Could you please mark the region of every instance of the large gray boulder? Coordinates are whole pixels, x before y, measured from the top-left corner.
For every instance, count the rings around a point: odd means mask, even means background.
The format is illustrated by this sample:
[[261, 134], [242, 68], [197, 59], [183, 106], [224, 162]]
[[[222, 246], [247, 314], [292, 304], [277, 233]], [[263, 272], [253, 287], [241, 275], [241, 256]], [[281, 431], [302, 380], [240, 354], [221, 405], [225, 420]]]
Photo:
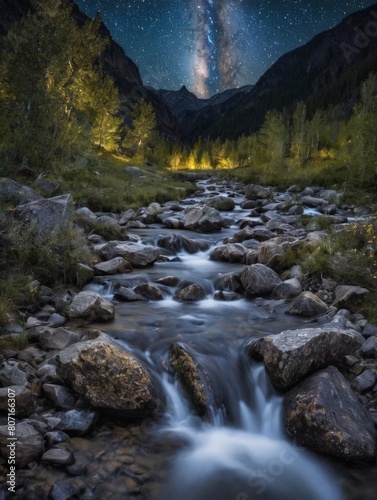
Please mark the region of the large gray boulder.
[[97, 337], [74, 345], [64, 350], [57, 355], [58, 374], [79, 394], [93, 407], [130, 418], [145, 418], [158, 410], [161, 404], [161, 397], [158, 385], [145, 365], [122, 347], [114, 342], [109, 336], [100, 332], [96, 332]]
[[14, 205], [18, 205], [32, 202], [43, 198], [34, 191], [34, 190], [27, 186], [24, 186], [8, 178], [0, 178], [0, 202], [5, 203], [10, 203]]
[[264, 198], [268, 198], [272, 197], [272, 189], [269, 187], [265, 187], [258, 185], [251, 184], [245, 187], [245, 196], [247, 200], [251, 200]]
[[81, 318], [87, 321], [106, 321], [114, 319], [115, 310], [114, 305], [102, 297], [98, 293], [91, 291], [84, 291], [76, 295], [67, 309], [67, 314], [70, 319], [77, 319]]
[[248, 354], [253, 357], [262, 357], [266, 367], [267, 372], [275, 386], [285, 389], [292, 386], [313, 372], [331, 365], [339, 365], [345, 355], [353, 354], [363, 344], [363, 337], [356, 332], [338, 329], [328, 326], [323, 328], [307, 328], [295, 330], [288, 330], [276, 335], [268, 336], [251, 343], [248, 348]]
[[286, 394], [284, 400], [284, 422], [286, 430], [298, 445], [307, 447], [317, 452], [323, 453], [351, 461], [372, 460], [376, 458], [376, 433], [373, 422], [369, 413], [362, 405], [344, 377], [335, 367], [330, 366], [326, 369], [314, 374]]
[[338, 285], [334, 291], [335, 299], [332, 306], [351, 309], [357, 304], [361, 303], [366, 297], [369, 292], [368, 289], [358, 286]]
[[32, 226], [38, 235], [47, 234], [52, 232], [65, 230], [69, 225], [71, 218], [71, 194], [61, 196], [45, 199], [41, 199], [22, 205], [17, 206], [13, 213], [14, 217], [23, 223]]
[[245, 296], [252, 297], [258, 295], [270, 293], [275, 287], [281, 283], [281, 280], [277, 274], [273, 270], [262, 264], [255, 264], [245, 268], [240, 277], [242, 285], [245, 291]]
[[221, 231], [223, 225], [223, 221], [219, 212], [215, 209], [207, 206], [201, 207], [194, 207], [187, 209], [184, 220], [184, 228], [187, 230], [191, 230], [203, 233], [208, 233], [212, 232]]
[[9, 432], [8, 425], [0, 426], [0, 451], [2, 455], [6, 460], [15, 458], [17, 467], [25, 467], [30, 463], [40, 458], [44, 449], [44, 442], [42, 436], [31, 424], [24, 422], [20, 422], [15, 425], [14, 436], [18, 438], [15, 441], [9, 440]]
[[229, 244], [221, 245], [217, 247], [211, 252], [210, 257], [213, 260], [218, 261], [222, 261], [234, 263], [238, 263], [242, 261], [247, 250], [242, 244], [237, 243], [233, 244]]
[[112, 252], [114, 256], [122, 256], [133, 267], [144, 267], [152, 265], [158, 258], [160, 254], [160, 250], [156, 247], [143, 245], [139, 243], [129, 242], [116, 244], [113, 248]]
[[96, 264], [93, 268], [96, 275], [109, 275], [122, 274], [130, 272], [133, 270], [131, 264], [122, 257], [119, 256], [107, 261]]

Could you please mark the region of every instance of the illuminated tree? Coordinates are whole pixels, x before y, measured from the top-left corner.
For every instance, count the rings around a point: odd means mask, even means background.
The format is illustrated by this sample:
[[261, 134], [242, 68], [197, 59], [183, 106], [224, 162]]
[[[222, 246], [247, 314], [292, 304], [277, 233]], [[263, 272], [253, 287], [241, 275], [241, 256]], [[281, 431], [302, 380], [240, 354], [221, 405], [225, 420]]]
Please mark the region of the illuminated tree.
[[141, 161], [144, 161], [146, 149], [147, 148], [152, 138], [152, 134], [156, 127], [156, 114], [152, 105], [141, 100], [135, 107], [131, 113], [130, 116], [132, 120], [132, 128], [128, 128], [123, 143], [123, 147], [130, 150], [135, 156], [139, 156]]

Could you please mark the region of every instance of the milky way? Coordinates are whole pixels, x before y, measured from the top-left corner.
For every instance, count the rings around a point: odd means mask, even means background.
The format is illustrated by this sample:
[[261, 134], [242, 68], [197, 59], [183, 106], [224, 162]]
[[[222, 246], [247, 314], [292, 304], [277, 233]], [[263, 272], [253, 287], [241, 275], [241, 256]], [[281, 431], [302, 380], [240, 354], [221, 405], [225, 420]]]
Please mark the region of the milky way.
[[92, 17], [98, 9], [115, 40], [121, 44], [140, 69], [144, 83], [156, 88], [177, 89], [183, 85], [202, 96], [208, 96], [225, 89], [253, 83], [284, 53], [305, 43], [318, 33], [340, 22], [347, 14], [372, 4], [372, 0], [275, 0], [76, 0], [80, 7]]
[[193, 89], [198, 96], [207, 97], [215, 93], [238, 85], [238, 72], [237, 67], [239, 63], [237, 56], [237, 32], [235, 20], [241, 15], [237, 12], [240, 2], [221, 0], [193, 0], [191, 4], [193, 13], [193, 26], [192, 35], [194, 40], [193, 51]]

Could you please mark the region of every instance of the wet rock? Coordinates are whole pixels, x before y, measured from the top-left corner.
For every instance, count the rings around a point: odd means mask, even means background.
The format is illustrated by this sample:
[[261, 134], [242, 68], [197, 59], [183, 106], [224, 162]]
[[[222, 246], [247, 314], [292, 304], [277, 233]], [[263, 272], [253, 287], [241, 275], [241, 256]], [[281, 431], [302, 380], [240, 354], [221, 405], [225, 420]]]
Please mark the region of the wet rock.
[[116, 244], [112, 250], [113, 256], [122, 256], [125, 260], [129, 262], [132, 267], [146, 267], [152, 265], [158, 258], [160, 254], [160, 250], [156, 247], [150, 246], [146, 246], [139, 243], [128, 242], [126, 243]]
[[208, 199], [205, 204], [210, 207], [214, 208], [219, 211], [232, 211], [235, 207], [235, 203], [233, 199], [222, 195], [216, 197]]
[[376, 436], [373, 422], [367, 410], [363, 407], [350, 387], [347, 381], [335, 367], [330, 367], [313, 375], [286, 394], [284, 400], [284, 421], [287, 432], [295, 441], [298, 445], [307, 447], [312, 450], [351, 461], [366, 460], [373, 460], [376, 456]]
[[[15, 451], [16, 465], [19, 467], [24, 467], [35, 460], [39, 459], [43, 452], [44, 443], [41, 434], [35, 430], [33, 426], [24, 422], [20, 422], [15, 425], [15, 435], [17, 439], [15, 442]], [[12, 452], [9, 446], [10, 443], [8, 426], [0, 426], [0, 451], [3, 457], [7, 460]]]
[[353, 353], [361, 346], [363, 341], [361, 335], [330, 327], [320, 328], [308, 328], [285, 331], [279, 334], [265, 337], [251, 344], [248, 350], [248, 354], [253, 357], [262, 357], [265, 364], [266, 370], [274, 385], [280, 388], [288, 388], [315, 371], [330, 365], [339, 365], [343, 357]]
[[122, 274], [130, 272], [133, 270], [131, 264], [122, 257], [116, 257], [108, 261], [97, 264], [93, 268], [96, 275], [109, 275]]
[[243, 245], [235, 243], [237, 244], [229, 244], [221, 245], [217, 247], [211, 252], [210, 257], [213, 260], [218, 261], [222, 261], [234, 263], [238, 263], [242, 261], [247, 250]]
[[302, 287], [300, 281], [296, 278], [292, 278], [281, 283], [274, 288], [271, 295], [272, 298], [278, 300], [282, 299], [286, 300], [293, 299], [298, 296], [302, 293]]
[[301, 203], [306, 206], [314, 208], [320, 207], [327, 204], [329, 203], [325, 200], [320, 198], [316, 198], [312, 196], [303, 196], [301, 199]]
[[170, 287], [174, 287], [178, 285], [180, 279], [174, 276], [167, 276], [156, 280], [156, 283]]
[[19, 361], [24, 361], [34, 367], [38, 366], [42, 363], [46, 356], [46, 354], [43, 350], [38, 348], [38, 347], [33, 346], [29, 346], [18, 353], [17, 357]]
[[286, 314], [304, 316], [311, 317], [323, 314], [327, 312], [328, 308], [327, 304], [323, 301], [316, 295], [311, 292], [306, 291], [301, 293], [291, 304], [286, 311]]
[[377, 337], [377, 327], [373, 325], [369, 324], [366, 324], [364, 328], [362, 333], [365, 338], [369, 338], [375, 336]]
[[271, 231], [272, 231], [278, 234], [284, 234], [286, 233], [294, 230], [294, 227], [289, 224], [288, 224], [276, 219], [270, 219], [266, 224], [266, 228]]
[[206, 296], [205, 292], [204, 291], [199, 285], [195, 284], [191, 284], [187, 286], [186, 286], [177, 292], [175, 296], [176, 299], [184, 301], [194, 301], [203, 300]]
[[43, 234], [50, 233], [54, 231], [61, 231], [66, 229], [70, 221], [71, 211], [71, 195], [65, 195], [47, 199], [41, 199], [22, 205], [17, 206], [13, 213], [14, 217], [24, 223], [32, 226], [37, 234]]
[[171, 250], [175, 253], [179, 251], [183, 250], [190, 254], [194, 254], [200, 251], [207, 250], [209, 246], [208, 242], [200, 240], [193, 240], [181, 235], [177, 234], [162, 237], [156, 242], [160, 247], [165, 248]]
[[269, 267], [273, 268], [278, 265], [281, 258], [285, 253], [284, 248], [280, 245], [274, 242], [266, 242], [261, 244], [259, 248], [258, 259], [258, 263], [263, 264]]
[[15, 401], [15, 416], [18, 418], [22, 418], [28, 416], [33, 413], [36, 405], [34, 397], [31, 391], [24, 386], [13, 385], [8, 387], [0, 388], [0, 410], [8, 413], [8, 404], [10, 395]]
[[44, 439], [48, 448], [52, 447], [54, 445], [69, 441], [70, 438], [69, 438], [68, 434], [67, 434], [62, 431], [49, 431], [51, 432], [47, 432], [44, 436]]
[[241, 283], [245, 291], [245, 295], [248, 297], [252, 297], [258, 295], [270, 293], [275, 287], [281, 283], [281, 280], [277, 274], [273, 270], [262, 264], [255, 264], [245, 268], [240, 277]]
[[88, 208], [86, 207], [82, 207], [75, 210], [75, 218], [76, 222], [82, 225], [86, 225], [90, 227], [94, 226], [93, 225], [97, 220], [97, 215]]
[[151, 283], [141, 283], [134, 288], [134, 292], [141, 295], [147, 299], [150, 300], [163, 300], [164, 297], [162, 292], [159, 287]]
[[193, 207], [186, 210], [184, 221], [184, 228], [187, 230], [191, 230], [203, 233], [207, 233], [221, 231], [223, 226], [223, 222], [220, 213], [216, 209], [206, 206], [201, 207]]
[[376, 359], [377, 357], [377, 337], [369, 337], [360, 349], [360, 355], [364, 358], [372, 358]]
[[170, 351], [170, 361], [171, 365], [176, 372], [179, 378], [185, 387], [199, 415], [205, 416], [209, 416], [211, 408], [218, 406], [218, 402], [211, 384], [209, 374], [194, 351], [189, 346], [179, 343], [171, 344]]
[[134, 210], [133, 209], [129, 209], [124, 212], [121, 213], [119, 217], [119, 225], [124, 225], [134, 218], [135, 218], [136, 214]]
[[18, 205], [24, 203], [29, 203], [38, 200], [42, 198], [39, 194], [29, 187], [28, 186], [24, 186], [8, 178], [0, 178], [0, 202], [5, 203], [11, 203], [14, 205]]
[[51, 328], [46, 326], [38, 328], [38, 339], [41, 346], [44, 350], [60, 350], [65, 348], [79, 341], [82, 336], [78, 333], [67, 329], [61, 328]]
[[224, 301], [231, 301], [238, 300], [242, 297], [236, 293], [227, 291], [217, 291], [216, 293], [215, 291], [214, 298], [215, 300]]
[[360, 303], [364, 300], [366, 296], [369, 292], [366, 288], [355, 286], [339, 285], [334, 289], [335, 299], [332, 306], [339, 307], [343, 307], [348, 309], [352, 309], [355, 304]]
[[47, 323], [49, 327], [53, 328], [57, 328], [62, 326], [67, 323], [67, 318], [57, 313], [53, 313], [48, 319]]
[[158, 215], [163, 213], [163, 210], [160, 204], [154, 202], [149, 205], [144, 211], [143, 218], [143, 222], [146, 224], [152, 224], [156, 222], [157, 222], [157, 217]]
[[78, 399], [77, 395], [67, 388], [63, 386], [54, 384], [46, 384], [48, 383], [42, 385], [43, 391], [48, 398], [52, 401], [57, 408], [65, 409], [74, 408]]
[[251, 184], [245, 187], [245, 196], [247, 200], [251, 200], [267, 198], [271, 198], [272, 196], [272, 188], [260, 186], [258, 185]]
[[90, 291], [84, 291], [76, 295], [69, 306], [67, 312], [69, 319], [76, 319], [81, 318], [87, 321], [106, 321], [114, 319], [114, 305], [99, 295], [98, 293]]
[[135, 291], [130, 288], [123, 286], [118, 286], [114, 294], [114, 299], [121, 301], [127, 302], [142, 301], [146, 300], [146, 298], [139, 294], [135, 293]]
[[58, 313], [63, 313], [70, 304], [72, 301], [72, 297], [70, 293], [66, 292], [63, 292], [55, 294], [54, 299], [54, 304], [55, 308]]
[[121, 414], [127, 417], [146, 417], [158, 409], [161, 402], [161, 396], [159, 386], [145, 365], [131, 354], [112, 340], [108, 335], [97, 332], [98, 337], [74, 345], [64, 350], [57, 356], [58, 374], [79, 394], [93, 407]]
[[164, 226], [169, 229], [183, 229], [184, 227], [184, 223], [183, 219], [179, 219], [176, 217], [167, 217], [169, 218], [165, 218], [162, 223], [163, 223]]
[[56, 482], [52, 487], [49, 493], [49, 500], [69, 500], [75, 498], [81, 498], [81, 496], [84, 492], [86, 488], [86, 481], [83, 479], [78, 477], [64, 480], [60, 480]]
[[73, 452], [69, 450], [62, 448], [51, 448], [42, 455], [41, 461], [47, 464], [55, 466], [61, 466], [70, 465], [74, 463], [75, 459]]
[[243, 293], [243, 288], [241, 283], [241, 279], [240, 277], [241, 273], [227, 273], [216, 277], [214, 281], [215, 288], [221, 291], [229, 291], [239, 293]]
[[375, 370], [368, 369], [364, 371], [354, 379], [351, 385], [351, 388], [358, 393], [363, 394], [369, 391], [373, 388], [377, 381], [377, 375]]
[[80, 409], [72, 409], [72, 410], [56, 412], [54, 415], [59, 421], [56, 426], [56, 429], [62, 431], [70, 436], [84, 435], [92, 431], [94, 427], [98, 417], [98, 413], [96, 411]]

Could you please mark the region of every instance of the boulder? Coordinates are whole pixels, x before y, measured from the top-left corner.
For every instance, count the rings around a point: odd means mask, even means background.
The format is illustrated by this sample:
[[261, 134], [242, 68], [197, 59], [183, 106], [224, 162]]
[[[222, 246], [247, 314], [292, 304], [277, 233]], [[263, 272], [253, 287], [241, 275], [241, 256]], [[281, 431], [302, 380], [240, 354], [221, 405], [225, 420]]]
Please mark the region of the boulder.
[[177, 234], [171, 234], [173, 235], [164, 236], [158, 239], [157, 243], [160, 247], [168, 249], [175, 253], [179, 251], [183, 250], [190, 254], [194, 254], [200, 251], [208, 250], [209, 246], [209, 243], [205, 241], [196, 239], [197, 240], [193, 240], [181, 235]]
[[324, 205], [328, 204], [329, 203], [325, 200], [321, 198], [316, 198], [312, 196], [303, 196], [301, 199], [301, 203], [306, 206], [314, 208], [323, 206]]
[[217, 247], [211, 252], [210, 257], [212, 260], [219, 261], [223, 261], [227, 262], [236, 263], [242, 262], [242, 261], [247, 250], [242, 244], [235, 243], [237, 244], [229, 244], [221, 245]]
[[220, 213], [216, 209], [206, 206], [201, 207], [192, 207], [188, 209], [185, 214], [184, 223], [184, 229], [189, 230], [195, 231], [203, 233], [207, 233], [221, 231], [223, 226], [223, 222]]
[[298, 296], [302, 293], [302, 287], [300, 281], [296, 278], [292, 278], [287, 280], [286, 280], [276, 286], [273, 290], [271, 296], [274, 299], [279, 300], [281, 299], [286, 300], [293, 299]]
[[191, 284], [189, 285], [184, 287], [178, 291], [177, 292], [175, 296], [176, 299], [184, 301], [194, 301], [203, 300], [206, 296], [205, 292], [204, 291], [199, 285], [195, 284]]
[[132, 267], [145, 267], [153, 264], [158, 258], [160, 254], [160, 250], [156, 247], [150, 246], [146, 246], [139, 243], [129, 242], [125, 243], [116, 244], [113, 249], [113, 255], [116, 256], [116, 255], [121, 256], [130, 263]]
[[8, 178], [0, 178], [0, 202], [5, 204], [6, 203], [10, 203], [14, 205], [26, 204], [34, 201], [40, 200], [42, 197], [35, 192], [34, 190], [27, 186], [20, 185], [20, 184]]
[[276, 335], [270, 335], [250, 344], [248, 351], [250, 357], [262, 357], [266, 367], [267, 372], [275, 386], [285, 389], [292, 386], [313, 372], [331, 365], [339, 365], [343, 357], [354, 353], [363, 343], [362, 335], [328, 326], [323, 328], [307, 328], [295, 330], [288, 330]]
[[335, 299], [332, 306], [341, 308], [352, 309], [355, 304], [361, 303], [369, 292], [366, 288], [355, 286], [339, 285], [334, 289]]
[[260, 245], [259, 250], [258, 259], [258, 263], [263, 264], [269, 267], [274, 268], [278, 264], [280, 259], [285, 253], [284, 248], [280, 245], [272, 241], [268, 241]]
[[239, 293], [243, 293], [243, 288], [241, 282], [240, 273], [225, 273], [227, 274], [222, 274], [218, 276], [214, 279], [214, 287], [218, 290], [223, 291], [227, 291]]
[[69, 225], [71, 218], [71, 194], [45, 199], [41, 199], [22, 205], [17, 206], [13, 213], [14, 217], [23, 223], [32, 226], [36, 234], [40, 235], [65, 230]]
[[170, 287], [174, 287], [178, 285], [179, 281], [179, 278], [175, 276], [166, 276], [156, 280], [156, 283], [166, 286]]
[[147, 417], [157, 410], [161, 402], [159, 387], [146, 366], [134, 356], [116, 343], [107, 335], [97, 331], [97, 338], [78, 343], [64, 350], [57, 355], [58, 374], [79, 394], [93, 407], [122, 415], [126, 417]]
[[86, 207], [82, 207], [75, 210], [75, 219], [78, 223], [92, 227], [95, 223], [97, 220], [97, 215], [88, 208]]
[[87, 321], [104, 321], [113, 320], [115, 311], [114, 305], [102, 297], [98, 293], [91, 291], [84, 291], [76, 295], [69, 306], [67, 312], [69, 319], [76, 319], [81, 318]]
[[143, 222], [146, 224], [152, 224], [157, 221], [157, 217], [158, 215], [163, 213], [163, 209], [159, 203], [153, 202], [144, 210], [143, 218]]
[[286, 394], [284, 400], [284, 422], [287, 432], [299, 446], [304, 446], [314, 451], [326, 454], [350, 461], [373, 460], [376, 456], [376, 435], [372, 419], [368, 412], [362, 405], [344, 377], [336, 368], [330, 366], [305, 380]]
[[279, 277], [273, 270], [262, 264], [255, 264], [245, 268], [241, 274], [240, 279], [246, 295], [248, 297], [270, 293], [277, 285], [281, 283], [281, 279]]
[[361, 348], [360, 351], [360, 355], [364, 358], [372, 358], [376, 359], [377, 357], [377, 337], [373, 336], [373, 337], [368, 338]]
[[42, 389], [45, 395], [54, 403], [55, 407], [63, 409], [67, 409], [74, 408], [78, 399], [77, 395], [75, 394], [69, 389], [63, 386], [55, 384], [49, 384], [47, 383], [42, 385]]
[[121, 213], [119, 217], [119, 225], [123, 225], [127, 224], [130, 220], [134, 219], [136, 215], [135, 211], [133, 209], [129, 209], [124, 212]]
[[141, 283], [134, 288], [134, 292], [139, 295], [141, 295], [147, 299], [150, 300], [163, 300], [164, 297], [162, 292], [158, 286], [151, 283]]
[[55, 466], [61, 466], [70, 465], [74, 463], [75, 459], [73, 452], [69, 450], [62, 448], [51, 448], [42, 455], [41, 460], [44, 463], [49, 464]]
[[123, 286], [118, 286], [114, 294], [114, 299], [125, 302], [129, 302], [142, 301], [146, 300], [146, 298], [139, 294], [135, 293], [135, 291], [130, 288]]
[[351, 387], [356, 392], [363, 394], [371, 390], [375, 386], [377, 379], [376, 370], [368, 369], [364, 371], [353, 380]]
[[321, 300], [318, 296], [311, 292], [305, 291], [300, 294], [291, 304], [286, 311], [286, 314], [304, 316], [311, 317], [323, 314], [327, 312], [328, 308], [327, 304]]
[[261, 199], [270, 198], [272, 197], [272, 189], [269, 187], [265, 187], [257, 185], [251, 184], [245, 187], [245, 196], [247, 200]]
[[[19, 467], [24, 467], [34, 461], [39, 459], [43, 452], [44, 444], [42, 436], [31, 424], [25, 422], [16, 423], [14, 434], [17, 438], [15, 442], [15, 453], [16, 465]], [[13, 442], [9, 440], [9, 432], [8, 425], [4, 426], [0, 426], [0, 451], [3, 457], [7, 460], [10, 458], [14, 458], [12, 454], [13, 450], [8, 446]]]
[[67, 479], [56, 481], [51, 488], [49, 493], [48, 498], [52, 500], [67, 500], [75, 498], [81, 498], [83, 494], [87, 487], [87, 483], [83, 478], [79, 477], [76, 477]]
[[61, 327], [57, 328], [53, 328], [46, 326], [44, 327], [39, 327], [37, 330], [38, 339], [41, 346], [44, 350], [61, 350], [79, 341], [81, 337], [81, 334]]
[[25, 386], [28, 382], [28, 378], [26, 373], [21, 368], [21, 363], [13, 359], [8, 359], [10, 360], [2, 361], [0, 368], [0, 386], [6, 387], [15, 385], [20, 386]]
[[57, 420], [56, 429], [62, 431], [70, 436], [78, 436], [85, 435], [92, 431], [97, 421], [98, 417], [98, 412], [86, 409], [70, 409], [72, 410], [56, 412], [53, 417]]
[[133, 270], [131, 264], [122, 257], [118, 256], [108, 261], [97, 264], [93, 268], [96, 275], [111, 275], [128, 273]]
[[233, 199], [225, 196], [220, 195], [209, 199], [206, 201], [206, 205], [210, 207], [214, 208], [219, 211], [232, 211], [235, 207], [235, 203]]

